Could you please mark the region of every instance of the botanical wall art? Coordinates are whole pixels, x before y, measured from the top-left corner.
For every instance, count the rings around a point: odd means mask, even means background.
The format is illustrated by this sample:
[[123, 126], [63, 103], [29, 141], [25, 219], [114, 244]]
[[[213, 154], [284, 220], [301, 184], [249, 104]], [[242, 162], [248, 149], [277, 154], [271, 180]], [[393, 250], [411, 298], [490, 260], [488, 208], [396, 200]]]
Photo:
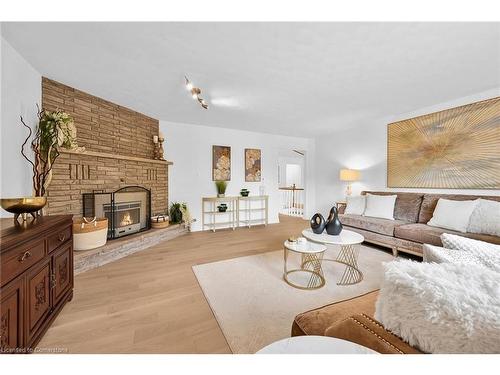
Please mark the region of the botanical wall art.
[[393, 123], [388, 125], [387, 185], [391, 187], [486, 189], [500, 189], [500, 97], [466, 105]]
[[261, 149], [245, 149], [245, 182], [261, 182]]
[[212, 177], [213, 181], [229, 181], [231, 178], [231, 147], [227, 146], [218, 146], [214, 145], [212, 152]]

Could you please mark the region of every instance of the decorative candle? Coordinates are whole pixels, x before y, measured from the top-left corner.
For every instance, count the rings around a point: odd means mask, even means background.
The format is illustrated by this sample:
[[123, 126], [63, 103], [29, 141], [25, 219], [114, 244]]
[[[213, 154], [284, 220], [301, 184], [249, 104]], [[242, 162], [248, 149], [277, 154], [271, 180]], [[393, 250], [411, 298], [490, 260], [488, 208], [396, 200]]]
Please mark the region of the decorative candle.
[[155, 144], [158, 143], [158, 136], [154, 135], [153, 137], [153, 141]]

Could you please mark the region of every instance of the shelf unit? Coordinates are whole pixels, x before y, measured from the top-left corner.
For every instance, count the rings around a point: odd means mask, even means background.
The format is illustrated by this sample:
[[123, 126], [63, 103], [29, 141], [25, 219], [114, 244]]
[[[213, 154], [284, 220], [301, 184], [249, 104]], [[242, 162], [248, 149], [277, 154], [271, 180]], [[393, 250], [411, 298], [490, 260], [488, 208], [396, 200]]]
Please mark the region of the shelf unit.
[[[209, 228], [214, 232], [219, 227], [230, 228], [235, 229], [237, 225], [238, 209], [238, 197], [202, 197], [202, 229]], [[217, 207], [220, 203], [227, 203], [228, 209], [224, 212], [219, 212]], [[216, 218], [221, 217], [227, 217], [227, 221], [217, 221]]]
[[[268, 195], [262, 196], [252, 196], [244, 197], [238, 196], [216, 197], [202, 197], [202, 226], [203, 230], [208, 229], [214, 232], [218, 229], [230, 228], [234, 230], [236, 227], [245, 226], [249, 228], [254, 225], [268, 225]], [[228, 203], [228, 208], [226, 212], [219, 212], [216, 207], [221, 203]], [[221, 217], [226, 217], [228, 221], [217, 221]]]
[[[258, 196], [238, 197], [238, 226], [242, 225], [250, 228], [253, 225], [268, 225], [268, 195]], [[258, 213], [259, 218], [254, 218], [251, 213]]]

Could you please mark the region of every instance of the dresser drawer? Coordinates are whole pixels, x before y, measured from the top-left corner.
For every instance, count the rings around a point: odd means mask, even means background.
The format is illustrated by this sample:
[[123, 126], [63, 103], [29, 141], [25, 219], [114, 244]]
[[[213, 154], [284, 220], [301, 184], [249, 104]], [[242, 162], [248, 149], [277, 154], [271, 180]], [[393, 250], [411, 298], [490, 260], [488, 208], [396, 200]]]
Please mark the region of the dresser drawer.
[[48, 253], [52, 252], [54, 250], [64, 243], [65, 243], [71, 239], [71, 226], [69, 226], [65, 228], [48, 237], [47, 244], [48, 242]]
[[42, 239], [41, 241], [17, 248], [2, 254], [0, 284], [4, 285], [15, 277], [20, 274], [45, 257], [45, 249], [44, 242]]

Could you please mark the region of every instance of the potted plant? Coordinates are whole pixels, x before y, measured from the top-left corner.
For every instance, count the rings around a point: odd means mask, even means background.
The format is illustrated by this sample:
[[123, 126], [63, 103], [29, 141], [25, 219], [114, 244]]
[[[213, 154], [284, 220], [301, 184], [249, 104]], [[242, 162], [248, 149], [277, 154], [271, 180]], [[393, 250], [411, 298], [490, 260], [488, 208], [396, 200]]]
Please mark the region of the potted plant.
[[181, 223], [183, 218], [182, 211], [182, 204], [178, 202], [172, 202], [172, 203], [169, 210], [170, 223], [175, 224]]
[[217, 197], [224, 197], [225, 195], [226, 190], [227, 186], [227, 182], [225, 181], [219, 180], [215, 182], [215, 183], [217, 190]]

